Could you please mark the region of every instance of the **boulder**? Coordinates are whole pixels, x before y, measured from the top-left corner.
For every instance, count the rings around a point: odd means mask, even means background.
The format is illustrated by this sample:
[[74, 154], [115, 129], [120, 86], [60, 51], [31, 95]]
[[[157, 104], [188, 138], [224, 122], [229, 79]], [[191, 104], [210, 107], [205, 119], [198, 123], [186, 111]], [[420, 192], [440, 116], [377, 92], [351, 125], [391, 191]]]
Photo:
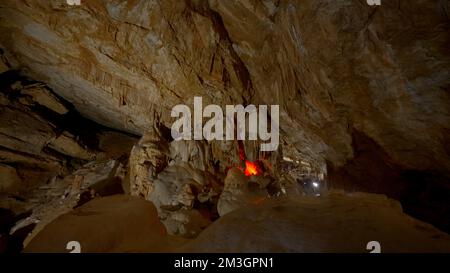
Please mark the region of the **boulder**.
[[382, 253], [406, 252], [450, 252], [450, 236], [430, 225], [415, 219], [403, 213], [399, 203], [382, 195], [359, 193], [347, 193], [339, 191], [333, 191], [322, 197], [304, 196], [297, 196], [293, 198], [284, 198], [274, 199], [240, 208], [221, 217], [200, 234], [194, 241], [190, 241], [181, 251], [213, 253], [217, 252], [234, 253], [246, 252], [250, 253], [285, 252], [342, 253], [369, 253], [373, 248], [367, 248], [368, 242], [375, 241], [380, 244]]
[[33, 102], [45, 107], [61, 115], [65, 114], [69, 111], [59, 98], [57, 98], [51, 91], [47, 89], [45, 85], [41, 83], [37, 83], [39, 84], [34, 84], [26, 86], [25, 88], [21, 90], [21, 94], [30, 97]]
[[69, 242], [74, 241], [79, 242], [82, 252], [179, 252], [209, 253], [213, 252], [236, 253], [243, 252], [256, 253], [278, 252], [367, 253], [373, 250], [367, 244], [373, 241], [379, 243], [381, 253], [410, 252], [450, 252], [450, 236], [427, 224], [405, 215], [398, 202], [381, 195], [358, 193], [350, 194], [338, 191], [334, 191], [319, 198], [310, 196], [302, 197], [273, 199], [238, 209], [220, 218], [204, 230], [194, 239], [187, 239], [167, 235], [165, 227], [159, 220], [156, 208], [149, 202], [141, 198], [123, 195], [119, 195], [95, 199], [69, 213], [60, 216], [42, 230], [25, 248], [25, 252], [71, 252], [66, 247]]
[[52, 149], [58, 152], [71, 157], [88, 161], [91, 160], [95, 160], [96, 154], [80, 144], [75, 138], [76, 137], [68, 132], [64, 132], [48, 142], [47, 146]]
[[114, 160], [103, 162], [91, 162], [85, 165], [71, 174], [63, 178], [54, 177], [50, 183], [43, 185], [27, 194], [28, 211], [31, 211], [31, 215], [17, 222], [12, 228], [10, 232], [13, 233], [17, 230], [36, 223], [35, 227], [25, 239], [24, 246], [38, 233], [48, 224], [61, 215], [71, 211], [72, 209], [85, 203], [97, 196], [104, 196], [123, 193], [121, 180], [118, 176], [121, 168], [119, 161]]
[[252, 204], [256, 204], [264, 201], [264, 200], [269, 197], [264, 185], [262, 188], [258, 183], [254, 182], [253, 187], [251, 187], [250, 182], [252, 182], [249, 178], [245, 176], [243, 171], [237, 168], [231, 168], [228, 172], [224, 182], [224, 188], [221, 194], [217, 204], [217, 209], [220, 216], [223, 216], [235, 210], [248, 205]]
[[0, 165], [0, 193], [13, 193], [18, 190], [22, 188], [22, 185], [21, 178], [19, 177], [15, 168], [7, 165], [1, 164]]
[[183, 238], [170, 241], [166, 234], [165, 228], [159, 221], [156, 209], [150, 202], [140, 198], [123, 195], [114, 196], [95, 199], [67, 214], [61, 216], [51, 223], [28, 244], [24, 252], [50, 252], [69, 253], [71, 249], [65, 248], [70, 241], [78, 241], [81, 247], [80, 251], [86, 253], [101, 252], [167, 252], [172, 250], [174, 244], [184, 242]]

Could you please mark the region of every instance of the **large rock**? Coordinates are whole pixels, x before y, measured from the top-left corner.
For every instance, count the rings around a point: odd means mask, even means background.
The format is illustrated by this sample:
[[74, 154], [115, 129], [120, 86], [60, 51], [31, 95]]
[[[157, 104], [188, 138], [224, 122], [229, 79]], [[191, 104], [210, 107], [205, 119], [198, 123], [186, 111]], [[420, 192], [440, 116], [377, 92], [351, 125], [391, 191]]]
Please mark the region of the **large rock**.
[[[203, 229], [209, 224], [212, 217], [215, 213], [215, 207], [216, 199], [213, 199], [220, 193], [220, 187], [214, 176], [206, 171], [195, 168], [191, 163], [181, 161], [173, 164], [164, 169], [152, 183], [152, 191], [145, 197], [154, 203], [158, 210], [159, 215], [168, 230], [169, 234], [175, 234], [190, 237], [196, 236]], [[199, 204], [209, 205], [210, 210], [206, 216], [201, 215], [196, 208]]]
[[64, 168], [63, 159], [51, 153], [46, 152], [47, 143], [55, 136], [54, 128], [52, 124], [27, 108], [23, 104], [11, 102], [0, 92], [0, 96], [6, 100], [4, 105], [0, 105], [0, 162], [7, 165], [14, 166], [19, 178], [22, 182], [18, 184], [15, 189], [16, 193], [28, 189], [30, 189], [56, 175], [62, 172]]
[[[218, 178], [214, 176], [214, 168], [210, 146], [204, 142], [188, 141], [171, 142], [164, 134], [162, 128], [155, 127], [151, 130], [147, 131], [138, 143], [133, 147], [130, 157], [130, 194], [140, 196], [155, 203], [159, 216], [169, 233], [189, 237], [196, 237], [205, 227], [209, 225], [213, 217], [217, 214], [215, 206], [222, 187], [218, 184]], [[205, 207], [203, 214], [199, 212], [198, 205]]]
[[265, 187], [259, 188], [260, 186], [255, 183], [253, 188], [250, 187], [250, 179], [245, 176], [243, 171], [237, 168], [231, 168], [228, 172], [226, 177], [224, 181], [224, 188], [221, 194], [217, 204], [217, 209], [220, 216], [223, 216], [237, 209], [253, 204], [257, 204], [262, 202], [269, 197]]
[[11, 229], [11, 234], [20, 229], [33, 224], [36, 225], [24, 241], [24, 247], [47, 225], [59, 216], [69, 212], [74, 208], [87, 202], [96, 196], [104, 196], [123, 192], [120, 179], [118, 176], [121, 166], [119, 162], [115, 160], [100, 163], [96, 162], [90, 162], [66, 177], [62, 178], [55, 177], [50, 183], [41, 186], [33, 191], [28, 193], [27, 206], [31, 214], [27, 217], [17, 222]]
[[201, 233], [197, 238], [189, 240], [167, 235], [164, 227], [159, 221], [156, 208], [149, 202], [140, 198], [120, 195], [96, 199], [67, 214], [60, 216], [41, 231], [26, 247], [25, 252], [70, 252], [66, 247], [69, 241], [79, 241], [82, 252], [227, 252], [231, 253], [242, 252], [358, 252], [366, 253], [370, 251], [366, 247], [369, 242], [376, 241], [380, 243], [382, 253], [397, 252], [450, 252], [450, 236], [437, 230], [433, 227], [403, 214], [398, 203], [381, 195], [367, 194], [346, 194], [342, 192], [335, 192], [322, 198], [308, 197], [285, 199], [276, 199], [239, 209], [222, 217]]
[[31, 97], [31, 101], [47, 108], [61, 115], [65, 114], [69, 111], [65, 105], [49, 90], [43, 84], [39, 83], [39, 84], [30, 85], [25, 88], [21, 91], [22, 94]]
[[325, 252], [354, 253], [370, 252], [366, 247], [369, 242], [376, 241], [381, 245], [381, 253], [400, 252], [450, 252], [450, 236], [425, 223], [419, 221], [404, 214], [398, 202], [388, 199], [382, 195], [367, 194], [359, 193], [349, 194], [342, 192], [333, 192], [320, 198], [312, 197], [299, 197], [287, 199], [276, 199], [239, 209], [222, 217], [210, 226], [193, 241], [183, 247], [181, 251], [198, 252], [224, 252], [228, 253], [245, 252], [308, 252], [321, 253]]
[[[57, 175], [65, 176], [78, 167], [94, 159], [105, 160], [122, 158], [125, 162], [136, 139], [135, 137], [105, 128], [80, 116], [69, 103], [56, 95], [45, 84], [33, 82], [13, 71], [2, 73], [2, 86], [0, 86], [0, 164], [14, 166], [17, 176], [21, 180], [20, 187], [15, 188], [15, 193], [25, 193], [46, 182]], [[12, 173], [8, 172], [9, 181], [16, 180], [11, 177]]]
[[88, 161], [95, 159], [96, 154], [85, 147], [83, 147], [80, 143], [75, 140], [75, 136], [67, 132], [63, 132], [63, 133], [48, 142], [48, 147], [58, 152], [71, 157]]
[[1, 133], [0, 144], [2, 147], [17, 151], [34, 155], [43, 155], [42, 151], [47, 144], [47, 142], [55, 136], [52, 125], [50, 123], [31, 112], [27, 111], [27, 109], [19, 109], [8, 106], [4, 107], [0, 106], [0, 135]]
[[129, 162], [130, 162], [130, 192], [132, 195], [139, 196], [146, 198], [152, 191], [154, 186], [153, 182], [161, 171], [167, 166], [169, 159], [168, 141], [164, 139], [157, 127], [155, 127], [145, 133], [136, 145], [134, 145], [131, 151]]
[[[387, 193], [407, 203], [411, 213], [436, 223], [450, 218], [449, 190], [450, 161], [449, 144], [450, 105], [449, 101], [450, 67], [448, 20], [449, 1], [416, 1], [406, 4], [400, 0], [384, 1], [380, 7], [369, 6], [364, 0], [343, 1], [325, 0], [285, 1], [151, 0], [138, 0], [129, 2], [93, 0], [84, 2], [79, 6], [70, 6], [59, 0], [43, 0], [27, 1], [5, 0], [0, 5], [0, 28], [3, 57], [12, 69], [20, 69], [30, 77], [46, 83], [61, 96], [70, 101], [85, 116], [105, 125], [141, 135], [155, 124], [156, 117], [169, 128], [173, 120], [170, 116], [171, 108], [180, 103], [192, 105], [194, 95], [202, 96], [204, 104], [280, 104], [281, 142], [292, 155], [304, 159], [323, 173], [328, 169], [338, 174], [335, 185], [341, 187], [344, 180], [351, 185], [347, 188]], [[371, 142], [382, 157], [360, 157], [359, 135]], [[378, 164], [378, 160], [382, 161], [381, 167], [372, 169], [374, 183], [365, 186], [364, 167]], [[436, 207], [427, 205], [437, 198], [444, 209], [435, 216]], [[416, 184], [430, 193], [425, 199], [420, 194], [421, 190], [404, 185]], [[441, 223], [440, 227], [450, 230], [448, 224]], [[411, 175], [410, 170], [419, 171], [419, 175]], [[351, 175], [339, 180], [342, 173]], [[397, 182], [405, 177], [406, 182]]]
[[[159, 221], [155, 207], [149, 202], [139, 198], [123, 195], [112, 196], [112, 197], [96, 199], [70, 213], [61, 216], [49, 225], [33, 239], [25, 249], [25, 252], [57, 252], [68, 253], [71, 249], [66, 249], [67, 244], [71, 241], [76, 241], [80, 243], [81, 247], [81, 252], [166, 252], [171, 250], [172, 244], [166, 236], [166, 232], [164, 227]], [[176, 241], [184, 241], [178, 238]]]
[[0, 193], [7, 192], [12, 192], [16, 191], [21, 188], [21, 180], [17, 173], [16, 169], [10, 166], [2, 164], [0, 164]]

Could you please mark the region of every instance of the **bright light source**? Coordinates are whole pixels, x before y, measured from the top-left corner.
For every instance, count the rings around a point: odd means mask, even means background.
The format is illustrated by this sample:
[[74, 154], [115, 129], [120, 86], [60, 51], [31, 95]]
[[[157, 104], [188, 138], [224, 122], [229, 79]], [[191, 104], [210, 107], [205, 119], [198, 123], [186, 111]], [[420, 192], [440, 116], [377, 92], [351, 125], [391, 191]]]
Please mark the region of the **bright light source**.
[[318, 188], [319, 186], [320, 185], [316, 182], [314, 182], [312, 183], [313, 187]]
[[258, 167], [255, 162], [247, 161], [245, 163], [246, 167], [244, 172], [246, 176], [250, 176], [259, 175], [260, 173], [260, 171]]

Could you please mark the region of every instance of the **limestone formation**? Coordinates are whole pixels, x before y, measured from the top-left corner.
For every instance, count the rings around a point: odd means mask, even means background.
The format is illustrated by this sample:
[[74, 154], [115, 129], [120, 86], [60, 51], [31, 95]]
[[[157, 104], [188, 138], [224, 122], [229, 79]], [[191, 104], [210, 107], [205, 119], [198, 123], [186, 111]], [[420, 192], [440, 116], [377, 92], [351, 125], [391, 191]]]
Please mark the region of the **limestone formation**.
[[237, 168], [232, 168], [228, 173], [224, 181], [224, 188], [222, 192], [218, 201], [217, 207], [219, 215], [222, 216], [235, 210], [239, 208], [244, 207], [251, 204], [259, 203], [265, 200], [268, 196], [265, 186], [260, 189], [257, 183], [253, 189], [250, 189], [249, 184], [251, 181], [244, 175], [243, 171]]
[[[132, 147], [127, 142], [134, 141], [133, 137], [118, 133], [114, 133], [79, 116], [70, 106], [68, 102], [58, 97], [45, 85], [41, 83], [30, 83], [29, 79], [12, 72], [7, 72], [3, 74], [5, 78], [5, 85], [0, 87], [0, 164], [14, 167], [16, 175], [9, 169], [2, 168], [2, 174], [6, 175], [4, 181], [20, 181], [15, 189], [16, 193], [29, 191], [48, 181], [57, 175], [67, 175], [75, 168], [95, 159], [106, 159], [117, 158], [124, 154], [128, 154]], [[120, 141], [113, 144], [116, 148], [125, 149], [120, 153], [110, 154], [111, 143], [96, 144], [96, 139], [101, 143], [103, 139], [115, 134]], [[83, 127], [79, 128], [80, 123]]]
[[151, 130], [147, 131], [141, 139], [132, 149], [130, 157], [130, 193], [133, 195], [145, 198], [151, 193], [154, 187], [153, 182], [161, 171], [168, 165], [169, 152], [168, 143], [163, 137], [159, 129], [155, 127]]
[[49, 141], [48, 146], [50, 148], [65, 155], [76, 158], [89, 161], [95, 159], [95, 153], [90, 151], [84, 147], [83, 147], [76, 141], [74, 136], [68, 132], [64, 132], [53, 139]]
[[[174, 239], [172, 243], [165, 237], [166, 234], [164, 226], [159, 222], [155, 207], [149, 202], [139, 198], [123, 195], [109, 197], [96, 199], [70, 213], [60, 216], [32, 240], [24, 252], [70, 252], [65, 248], [69, 241], [77, 240], [81, 246], [81, 252], [147, 252], [170, 251], [172, 244], [180, 245], [183, 241], [182, 239]], [[47, 240], [52, 237], [51, 241]]]
[[368, 242], [375, 241], [380, 243], [382, 253], [408, 252], [450, 252], [450, 239], [449, 235], [438, 230], [432, 226], [412, 218], [404, 214], [399, 203], [380, 195], [357, 193], [350, 194], [337, 191], [318, 198], [310, 196], [282, 199], [276, 199], [239, 209], [220, 218], [203, 232], [195, 239], [182, 248], [182, 251], [196, 252], [223, 252], [227, 253], [246, 252], [284, 252], [343, 253], [366, 253], [371, 251], [366, 248]]
[[[383, 1], [382, 6], [371, 6], [364, 0], [335, 1], [331, 0], [183, 0], [89, 0], [73, 6], [62, 0], [1, 0], [0, 5], [0, 207], [19, 215], [32, 214], [30, 219], [20, 219], [20, 227], [33, 222], [46, 210], [55, 217], [69, 211], [64, 223], [80, 220], [73, 208], [91, 199], [93, 193], [109, 195], [120, 189], [134, 197], [115, 197], [104, 205], [116, 202], [143, 209], [140, 215], [124, 216], [124, 210], [119, 213], [124, 221], [145, 215], [156, 217], [153, 207], [144, 202], [151, 201], [168, 233], [197, 238], [188, 250], [251, 251], [365, 251], [357, 242], [375, 239], [362, 234], [363, 229], [380, 232], [380, 237], [399, 246], [386, 245], [387, 251], [447, 251], [432, 235], [447, 244], [449, 238], [434, 229], [404, 215], [397, 205], [390, 207], [391, 201], [372, 195], [327, 194], [328, 188], [378, 193], [399, 201], [404, 212], [450, 233], [450, 107], [449, 0], [398, 1]], [[280, 146], [276, 152], [262, 153], [258, 141], [174, 141], [169, 131], [175, 119], [170, 114], [174, 106], [181, 104], [193, 107], [194, 97], [201, 97], [204, 105], [279, 105]], [[87, 249], [98, 251], [138, 251], [146, 248], [132, 246], [136, 241], [103, 246], [112, 229], [99, 239], [106, 240]], [[235, 223], [243, 222], [244, 228], [259, 230], [253, 236], [242, 238]], [[346, 232], [353, 223], [360, 229], [348, 238], [348, 247], [343, 246]], [[243, 242], [238, 249], [224, 238], [228, 236]], [[257, 165], [258, 171], [245, 176], [247, 164]], [[322, 233], [328, 228], [334, 228], [336, 239]], [[110, 221], [115, 212], [99, 211]], [[155, 233], [146, 219], [145, 232]], [[396, 238], [392, 237], [386, 227], [391, 225]], [[39, 228], [51, 221], [46, 219]], [[59, 224], [48, 230], [61, 228]], [[86, 228], [82, 220], [79, 227]], [[37, 245], [30, 249], [41, 250]]]
[[159, 222], [156, 209], [150, 202], [135, 197], [119, 195], [97, 199], [90, 202], [72, 212], [61, 216], [51, 223], [28, 244], [25, 252], [70, 252], [66, 248], [67, 242], [76, 239], [81, 243], [81, 252], [223, 252], [332, 252], [365, 253], [371, 251], [366, 248], [368, 242], [376, 240], [381, 243], [381, 253], [410, 252], [450, 252], [450, 236], [431, 226], [403, 214], [399, 203], [380, 195], [358, 193], [348, 194], [341, 192], [334, 192], [322, 198], [308, 197], [272, 200], [237, 210], [222, 217], [201, 233], [197, 238], [188, 240], [172, 236], [168, 236], [163, 225]]
[[[189, 236], [197, 235], [200, 230], [196, 227], [197, 225], [206, 227], [205, 223], [210, 222], [212, 215], [204, 217], [193, 207], [199, 204], [214, 206], [221, 189], [216, 179], [211, 173], [195, 168], [191, 163], [180, 161], [169, 166], [160, 173], [153, 183], [153, 189], [147, 197], [157, 208], [159, 215], [166, 226], [168, 230], [169, 234], [179, 234]], [[194, 230], [189, 229], [190, 225]]]
[[[1, 44], [4, 54], [13, 68], [25, 66], [28, 75], [45, 82], [60, 95], [72, 102], [82, 114], [106, 125], [140, 134], [151, 128], [154, 110], [160, 113], [166, 127], [170, 125], [170, 108], [179, 103], [192, 103], [194, 95], [201, 95], [206, 103], [226, 104], [231, 103], [280, 104], [282, 138], [300, 153], [318, 164], [325, 164], [325, 160], [339, 167], [353, 157], [352, 130], [358, 130], [374, 140], [396, 163], [408, 168], [448, 170], [450, 163], [445, 147], [447, 136], [444, 125], [449, 123], [448, 97], [445, 91], [448, 85], [449, 57], [445, 50], [449, 35], [445, 28], [447, 3], [440, 1], [422, 1], [397, 8], [399, 1], [388, 1], [378, 10], [362, 1], [343, 2], [323, 0], [293, 1], [135, 1], [125, 6], [119, 1], [89, 1], [79, 6], [68, 6], [62, 1], [35, 0], [29, 3], [9, 0], [2, 2]], [[412, 153], [410, 147], [416, 147]]]
[[[10, 231], [11, 235], [17, 230], [32, 224], [38, 224], [24, 241], [24, 246], [48, 224], [61, 215], [71, 211], [75, 207], [88, 201], [93, 198], [115, 182], [115, 178], [119, 167], [119, 162], [113, 160], [99, 164], [100, 163], [91, 162], [63, 179], [55, 178], [48, 184], [40, 187], [30, 194], [33, 198], [28, 205], [28, 209], [32, 211], [31, 215], [17, 223]], [[114, 192], [123, 194], [123, 190]], [[82, 199], [87, 196], [87, 200]]]
[[22, 91], [21, 89], [21, 94], [31, 97], [31, 102], [36, 103], [49, 109], [61, 115], [65, 114], [69, 111], [65, 105], [50, 91], [43, 84], [34, 84], [26, 86]]

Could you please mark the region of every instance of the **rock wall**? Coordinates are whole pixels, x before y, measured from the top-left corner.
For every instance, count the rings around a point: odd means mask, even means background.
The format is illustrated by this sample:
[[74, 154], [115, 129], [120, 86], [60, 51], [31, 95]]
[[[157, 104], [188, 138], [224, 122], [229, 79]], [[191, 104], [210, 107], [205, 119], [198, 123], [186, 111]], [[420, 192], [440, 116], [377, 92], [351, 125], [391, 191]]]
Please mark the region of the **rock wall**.
[[[323, 171], [327, 168], [334, 174], [329, 176], [335, 186], [388, 193], [397, 198], [403, 184], [420, 184], [405, 192], [413, 192], [412, 203], [428, 208], [423, 214], [431, 221], [448, 218], [449, 209], [444, 209], [437, 216], [429, 217], [438, 191], [442, 191], [447, 200], [449, 195], [450, 152], [449, 147], [450, 102], [449, 3], [444, 0], [405, 1], [401, 0], [384, 1], [380, 7], [369, 7], [365, 0], [340, 1], [328, 0], [291, 1], [287, 0], [239, 1], [199, 0], [174, 1], [158, 0], [109, 1], [95, 0], [85, 1], [79, 6], [69, 6], [62, 0], [4, 0], [0, 5], [0, 24], [1, 70], [17, 69], [27, 76], [46, 83], [60, 96], [68, 100], [85, 116], [107, 126], [141, 135], [151, 128], [157, 120], [171, 127], [170, 108], [179, 103], [192, 105], [194, 96], [202, 96], [204, 104], [280, 104], [281, 141], [284, 151], [297, 160], [303, 159]], [[363, 136], [382, 157], [360, 156], [356, 134]], [[374, 182], [368, 185], [372, 178], [359, 174], [368, 166], [378, 166], [376, 160], [382, 160], [381, 167], [373, 168]], [[407, 174], [415, 171], [435, 178], [412, 181]], [[421, 186], [431, 190], [426, 197], [419, 196]], [[395, 174], [386, 179], [385, 173], [389, 168]], [[449, 201], [439, 201], [442, 206], [450, 208]], [[377, 181], [393, 181], [379, 185]], [[402, 183], [396, 176], [405, 177]], [[351, 184], [346, 187], [340, 181]]]
[[26, 78], [13, 71], [6, 71], [0, 75], [0, 212], [7, 216], [12, 214], [12, 220], [0, 221], [0, 251], [18, 252], [23, 248], [22, 243], [29, 233], [34, 232], [27, 238], [31, 238], [44, 226], [60, 215], [69, 211], [74, 207], [85, 203], [96, 195], [106, 196], [115, 193], [123, 193], [122, 187], [126, 174], [126, 165], [132, 146], [137, 139], [132, 136], [112, 130], [81, 117], [70, 103], [58, 96], [44, 84]]
[[22, 69], [25, 73], [47, 83], [60, 95], [72, 102], [81, 113], [103, 124], [140, 134], [152, 125], [154, 111], [160, 113], [165, 123], [170, 124], [169, 109], [179, 103], [192, 103], [194, 95], [202, 95], [205, 103], [235, 103], [280, 104], [282, 112], [282, 137], [290, 148], [323, 164], [326, 160], [339, 167], [353, 157], [351, 132], [356, 129], [374, 140], [399, 164], [408, 168], [448, 170], [450, 165], [448, 150], [449, 99], [448, 90], [449, 85], [448, 22], [448, 1], [425, 1], [410, 3], [399, 0], [386, 2], [379, 8], [370, 7], [363, 1], [250, 1], [107, 1], [93, 0], [74, 7], [57, 0], [2, 1], [0, 12], [2, 36], [0, 41], [6, 59], [13, 67]]

